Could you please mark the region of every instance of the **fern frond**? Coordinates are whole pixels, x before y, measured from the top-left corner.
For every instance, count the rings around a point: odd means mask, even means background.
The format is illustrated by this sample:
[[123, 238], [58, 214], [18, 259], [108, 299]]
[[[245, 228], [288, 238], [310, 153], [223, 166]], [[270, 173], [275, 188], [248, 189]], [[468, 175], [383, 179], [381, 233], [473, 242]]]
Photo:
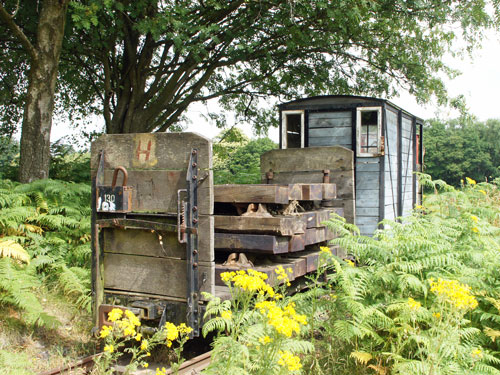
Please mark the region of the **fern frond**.
[[30, 256], [22, 246], [15, 242], [11, 240], [0, 240], [0, 257], [6, 257], [14, 259], [19, 260], [25, 263], [30, 263]]
[[363, 365], [367, 365], [369, 361], [373, 359], [373, 355], [367, 352], [358, 351], [354, 351], [350, 353], [350, 357], [354, 359], [355, 359], [355, 361]]

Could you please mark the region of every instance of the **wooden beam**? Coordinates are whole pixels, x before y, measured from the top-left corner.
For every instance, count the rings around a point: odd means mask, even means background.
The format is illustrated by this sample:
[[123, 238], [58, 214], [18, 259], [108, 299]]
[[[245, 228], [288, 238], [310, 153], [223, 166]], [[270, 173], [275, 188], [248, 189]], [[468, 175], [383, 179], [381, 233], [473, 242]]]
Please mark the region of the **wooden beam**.
[[[154, 294], [179, 298], [186, 298], [187, 292], [185, 279], [187, 279], [186, 270], [186, 260], [131, 255], [106, 253], [104, 256], [104, 287], [107, 289], [119, 290], [133, 292]], [[214, 262], [199, 262], [199, 279], [200, 291], [205, 291], [214, 294], [214, 284], [213, 280], [214, 270]]]
[[238, 250], [240, 253], [240, 250], [256, 253], [265, 253], [274, 254], [287, 253], [289, 250], [290, 237], [283, 237], [270, 235], [256, 234], [232, 233], [215, 233], [214, 247], [215, 249]]
[[229, 203], [263, 203], [286, 204], [289, 202], [289, 190], [288, 186], [282, 185], [253, 184], [251, 185], [214, 185], [214, 202]]
[[323, 183], [321, 184], [322, 188], [322, 199], [325, 200], [337, 199], [336, 184], [334, 183]]
[[322, 195], [323, 189], [322, 184], [314, 184], [310, 183], [312, 184], [301, 184], [302, 186], [302, 200], [312, 201], [317, 200], [322, 200], [323, 198], [323, 193]]
[[306, 229], [305, 240], [305, 244], [306, 246], [315, 244], [326, 241], [325, 230], [325, 228], [308, 228], [310, 229]]
[[294, 252], [304, 250], [305, 246], [305, 234], [296, 234], [290, 237], [289, 236], [288, 248], [288, 252]]
[[216, 231], [248, 233], [261, 233], [278, 234], [284, 236], [290, 236], [296, 234], [305, 233], [306, 223], [299, 218], [291, 216], [259, 217], [228, 216], [218, 215], [214, 215], [214, 225]]
[[290, 254], [289, 257], [293, 257], [302, 258], [306, 260], [306, 272], [309, 273], [314, 272], [317, 270], [320, 250], [316, 247], [314, 246], [312, 250], [308, 250], [300, 252], [301, 253]]

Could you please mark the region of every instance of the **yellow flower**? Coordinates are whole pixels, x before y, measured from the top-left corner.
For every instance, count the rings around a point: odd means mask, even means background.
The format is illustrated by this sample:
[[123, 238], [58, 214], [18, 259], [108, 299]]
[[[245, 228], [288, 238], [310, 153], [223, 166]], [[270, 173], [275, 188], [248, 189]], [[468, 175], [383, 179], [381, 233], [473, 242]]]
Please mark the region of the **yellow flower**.
[[431, 292], [440, 297], [447, 303], [448, 303], [459, 310], [474, 310], [478, 305], [477, 299], [471, 294], [471, 289], [468, 285], [459, 283], [457, 280], [446, 280], [439, 278], [437, 282], [430, 278], [429, 282], [431, 287]]
[[146, 362], [144, 362], [143, 366], [144, 368], [148, 368], [149, 366], [150, 365]]
[[101, 338], [105, 338], [112, 332], [112, 328], [109, 326], [103, 326], [100, 332], [100, 336]]
[[484, 190], [480, 190], [478, 191], [485, 195], [487, 195], [486, 191]]
[[151, 356], [151, 354], [152, 353], [148, 352], [146, 354], [147, 357]]
[[273, 288], [268, 285], [265, 281], [268, 277], [265, 273], [260, 272], [250, 269], [247, 271], [241, 270], [237, 272], [226, 272], [221, 274], [221, 278], [225, 283], [229, 285], [231, 283], [236, 287], [241, 289], [245, 291], [253, 292], [257, 292], [263, 295], [267, 293], [268, 296], [272, 297], [274, 296], [274, 292]]
[[142, 350], [146, 350], [148, 347], [148, 342], [147, 340], [143, 340], [141, 343], [140, 348]]
[[272, 339], [268, 336], [266, 334], [266, 336], [259, 338], [259, 342], [264, 345], [268, 344], [268, 343], [272, 342]]
[[158, 367], [156, 370], [156, 375], [166, 375], [166, 368], [164, 367], [160, 370]]
[[471, 219], [476, 223], [477, 223], [479, 219], [478, 218], [477, 216], [473, 215], [471, 215]]
[[467, 184], [472, 185], [476, 185], [476, 181], [471, 178], [467, 177], [466, 178]]
[[320, 250], [322, 254], [331, 255], [332, 253], [330, 248], [325, 246], [321, 246], [320, 249]]
[[439, 312], [435, 312], [434, 314], [433, 312], [433, 316], [437, 319], [438, 319], [442, 316], [441, 315]]
[[[286, 272], [282, 266], [280, 264], [275, 270], [276, 275], [277, 273], [277, 279], [280, 281], [284, 281], [282, 282], [287, 283], [289, 282], [289, 278]], [[288, 269], [291, 270], [291, 268]]]
[[123, 311], [122, 310], [118, 308], [115, 308], [111, 310], [108, 315], [108, 320], [112, 322], [116, 321], [122, 317], [123, 313]]
[[191, 333], [194, 330], [190, 327], [186, 326], [186, 324], [184, 323], [182, 323], [177, 327], [180, 334], [183, 335]]
[[475, 233], [479, 233], [479, 229], [476, 227], [472, 227], [472, 231]]
[[114, 351], [114, 346], [110, 344], [111, 345], [105, 345], [104, 350], [106, 352], [113, 353]]
[[278, 306], [277, 306], [275, 301], [264, 301], [256, 303], [255, 308], [262, 315], [267, 318], [267, 324], [274, 327], [277, 332], [287, 337], [291, 337], [294, 333], [298, 334], [300, 331], [300, 325], [306, 325], [307, 323], [305, 315], [297, 314], [294, 308], [295, 304], [291, 303], [282, 309]]
[[420, 205], [417, 205], [416, 204], [415, 209], [420, 210], [424, 209], [424, 206]]
[[179, 336], [179, 332], [177, 328], [173, 323], [167, 322], [166, 321], [165, 326], [164, 326], [167, 332], [166, 335], [167, 340], [171, 341], [176, 340]]
[[408, 302], [407, 302], [411, 310], [416, 310], [420, 309], [421, 305], [421, 303], [417, 301], [415, 301], [412, 297], [408, 298]]
[[471, 352], [471, 356], [474, 358], [483, 358], [483, 354], [481, 349], [477, 348]]
[[351, 267], [355, 267], [355, 263], [352, 261], [348, 259], [345, 260], [347, 264]]
[[302, 366], [300, 362], [300, 358], [298, 356], [294, 356], [293, 354], [288, 351], [281, 351], [280, 349], [279, 353], [280, 357], [278, 361], [278, 364], [283, 367], [287, 367], [289, 371], [296, 371], [300, 370]]
[[226, 320], [231, 320], [232, 316], [232, 311], [230, 310], [226, 310], [221, 313], [221, 317]]
[[140, 333], [136, 335], [135, 338], [136, 341], [141, 341], [142, 337], [142, 333], [141, 335]]

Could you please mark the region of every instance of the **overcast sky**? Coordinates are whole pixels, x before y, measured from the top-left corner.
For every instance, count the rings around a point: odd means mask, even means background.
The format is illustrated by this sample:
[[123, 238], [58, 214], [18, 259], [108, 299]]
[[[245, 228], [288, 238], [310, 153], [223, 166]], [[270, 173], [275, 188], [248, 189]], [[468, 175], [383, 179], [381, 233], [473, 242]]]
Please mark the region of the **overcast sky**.
[[[455, 59], [449, 58], [446, 62], [453, 68], [460, 70], [462, 74], [453, 80], [446, 82], [450, 96], [464, 95], [471, 112], [481, 120], [496, 118], [500, 119], [500, 33], [489, 32], [484, 40], [482, 49], [475, 51], [473, 58]], [[426, 119], [438, 116], [445, 119], [456, 117], [457, 113], [452, 112], [448, 109], [439, 107], [431, 102], [424, 106], [417, 104], [412, 96], [403, 92], [399, 97], [390, 99], [393, 103], [419, 117]], [[191, 123], [186, 130], [196, 132], [211, 138], [221, 132], [215, 126], [207, 122], [200, 114], [205, 111], [204, 105], [189, 106], [188, 113]], [[63, 123], [54, 123], [51, 140], [55, 141], [64, 136], [74, 132]], [[278, 142], [278, 129], [270, 129], [269, 134], [270, 138]], [[252, 135], [251, 127], [242, 127], [246, 134]], [[95, 120], [102, 124], [101, 118]]]

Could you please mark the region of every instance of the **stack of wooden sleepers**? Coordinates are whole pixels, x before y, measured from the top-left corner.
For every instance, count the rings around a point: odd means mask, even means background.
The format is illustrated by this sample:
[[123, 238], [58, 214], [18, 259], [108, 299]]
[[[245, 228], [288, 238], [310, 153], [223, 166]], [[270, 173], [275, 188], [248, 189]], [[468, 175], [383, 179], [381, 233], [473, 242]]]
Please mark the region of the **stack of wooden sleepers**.
[[323, 224], [333, 212], [343, 217], [342, 208], [325, 207], [329, 201], [336, 198], [336, 185], [332, 183], [310, 183], [306, 184], [274, 185], [269, 184], [255, 185], [214, 185], [214, 226], [215, 230], [214, 243], [216, 265], [215, 286], [224, 286], [219, 275], [223, 272], [251, 268], [267, 274], [272, 285], [276, 282], [275, 269], [280, 266], [293, 270], [289, 281], [297, 279], [317, 269], [320, 246], [328, 246], [328, 241], [335, 238], [335, 234]]

